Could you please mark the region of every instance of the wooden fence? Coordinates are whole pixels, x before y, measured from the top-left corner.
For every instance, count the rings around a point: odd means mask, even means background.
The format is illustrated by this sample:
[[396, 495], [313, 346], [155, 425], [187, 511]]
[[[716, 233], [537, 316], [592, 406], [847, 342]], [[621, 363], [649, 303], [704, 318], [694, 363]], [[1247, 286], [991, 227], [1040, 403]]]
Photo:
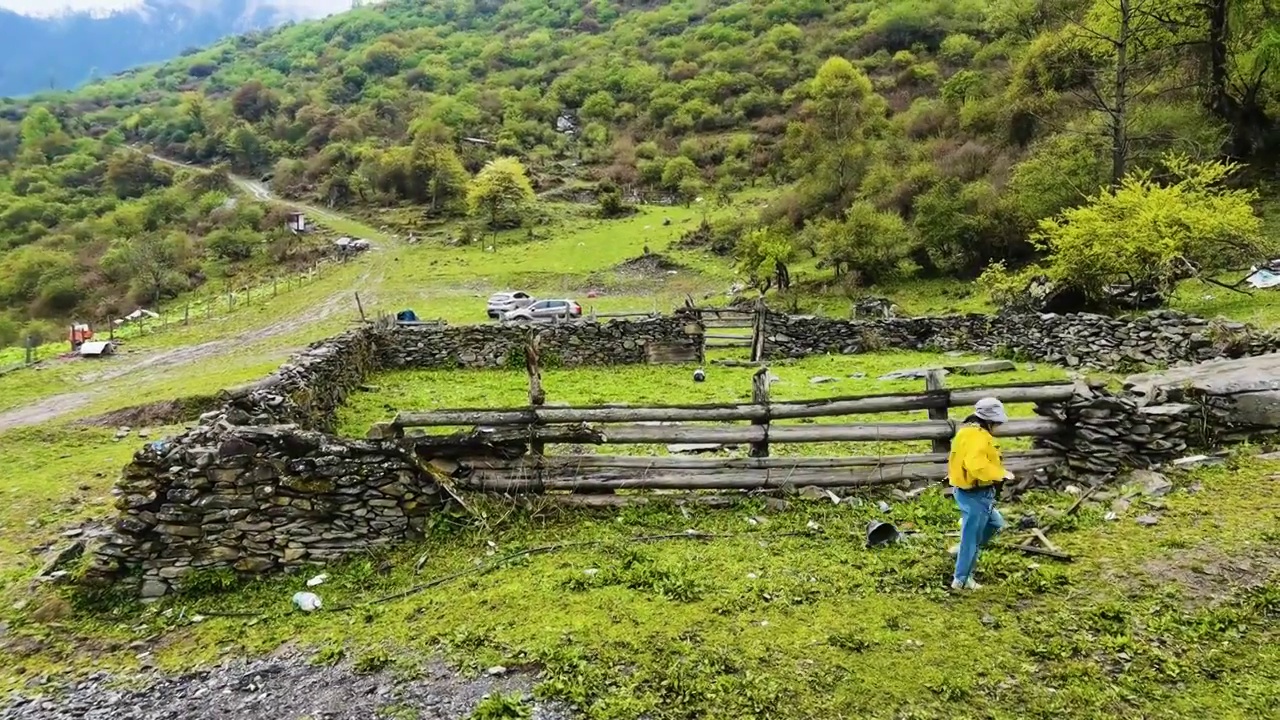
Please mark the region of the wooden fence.
[[[701, 490], [765, 490], [789, 486], [852, 487], [895, 483], [915, 479], [940, 480], [946, 476], [949, 442], [958, 425], [945, 417], [949, 408], [971, 406], [983, 397], [995, 397], [1006, 403], [1052, 403], [1068, 401], [1075, 391], [1071, 383], [1024, 384], [947, 390], [934, 380], [924, 392], [771, 402], [767, 393], [767, 369], [760, 369], [753, 380], [754, 403], [636, 406], [547, 407], [539, 384], [538, 402], [519, 409], [448, 409], [403, 413], [371, 430], [371, 437], [404, 437], [421, 460], [446, 466], [461, 488], [506, 493], [560, 491], [597, 493], [628, 489]], [[780, 444], [933, 440], [933, 452], [924, 454], [844, 457], [770, 457], [772, 447]], [[707, 450], [747, 445], [750, 458], [613, 455], [544, 455], [541, 449], [550, 444], [593, 445], [708, 445]], [[997, 437], [1054, 437], [1068, 429], [1060, 422], [1040, 417], [1012, 420], [996, 429]], [[924, 410], [930, 418], [910, 422], [776, 423], [877, 413]], [[1017, 474], [1053, 465], [1061, 456], [1050, 449], [1006, 453], [1007, 467]], [[421, 434], [405, 438], [407, 428], [472, 427], [452, 434]]]

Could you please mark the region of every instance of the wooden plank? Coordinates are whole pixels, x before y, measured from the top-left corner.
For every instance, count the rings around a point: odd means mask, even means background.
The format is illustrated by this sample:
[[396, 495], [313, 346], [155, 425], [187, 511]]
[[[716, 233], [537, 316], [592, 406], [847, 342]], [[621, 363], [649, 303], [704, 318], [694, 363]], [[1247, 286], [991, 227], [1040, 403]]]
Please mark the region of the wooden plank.
[[[913, 464], [946, 463], [949, 454], [921, 453], [898, 455], [824, 457], [773, 457], [761, 458], [739, 457], [706, 457], [611, 455], [550, 455], [537, 461], [524, 457], [506, 460], [495, 458], [465, 458], [460, 461], [474, 467], [510, 474], [522, 475], [541, 470], [551, 474], [561, 474], [603, 469], [613, 469], [633, 471], [680, 471], [771, 469], [812, 469], [817, 470]], [[1059, 458], [1061, 453], [1048, 449], [1005, 452], [1002, 459], [1009, 463]]]
[[[699, 472], [635, 473], [624, 475], [587, 474], [570, 477], [516, 477], [479, 472], [456, 481], [460, 488], [480, 491], [512, 493], [569, 491], [594, 493], [632, 489], [659, 490], [764, 490], [810, 486], [828, 488], [877, 486], [900, 483], [905, 480], [943, 481], [947, 474], [947, 463], [939, 462], [847, 469], [838, 472], [827, 469], [790, 471], [775, 469], [737, 470], [717, 472]], [[1055, 464], [1057, 457], [1010, 460], [1008, 467], [1019, 472], [1028, 472]]]
[[[530, 443], [607, 444], [747, 444], [768, 441], [772, 443], [860, 442], [926, 440], [951, 437], [956, 429], [951, 422], [922, 421], [911, 423], [876, 423], [854, 424], [742, 426], [686, 425], [617, 425], [607, 426], [561, 425], [514, 427], [477, 433], [493, 437], [492, 443], [507, 444], [520, 440]], [[1061, 423], [1046, 418], [1012, 420], [995, 428], [996, 437], [1045, 437], [1060, 434], [1067, 428]], [[408, 439], [421, 446], [444, 447], [461, 439], [452, 435]]]
[[[399, 427], [484, 426], [522, 425], [529, 424], [642, 422], [657, 421], [747, 421], [768, 418], [778, 420], [920, 410], [943, 406], [947, 398], [926, 393], [900, 393], [894, 394], [839, 397], [819, 400], [774, 402], [767, 409], [759, 404], [713, 404], [636, 407], [623, 405], [588, 406], [572, 408], [453, 409], [401, 412], [394, 420]], [[1006, 403], [1064, 401], [1073, 395], [1073, 387], [1069, 384], [1017, 385], [950, 391], [950, 406], [971, 405], [983, 397], [995, 397]], [[647, 347], [652, 351], [658, 344], [652, 343]]]

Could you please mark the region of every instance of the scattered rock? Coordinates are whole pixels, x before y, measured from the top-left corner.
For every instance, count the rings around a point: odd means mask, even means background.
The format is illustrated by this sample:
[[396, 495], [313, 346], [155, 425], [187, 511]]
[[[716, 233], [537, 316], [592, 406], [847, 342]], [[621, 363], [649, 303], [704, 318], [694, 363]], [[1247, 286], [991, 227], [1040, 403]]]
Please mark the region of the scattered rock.
[[764, 505], [766, 510], [777, 513], [782, 513], [788, 511], [791, 505], [787, 500], [779, 498], [774, 498], [766, 498]]
[[837, 378], [822, 376], [810, 378], [809, 382], [814, 385], [821, 384], [826, 384], [838, 382]]
[[1145, 526], [1155, 526], [1159, 521], [1158, 517], [1151, 515], [1144, 515], [1137, 517], [1135, 521], [1139, 524]]
[[1146, 470], [1137, 470], [1130, 473], [1130, 480], [1142, 485], [1142, 493], [1148, 497], [1163, 497], [1173, 490], [1173, 483], [1165, 476], [1157, 472]]
[[990, 360], [949, 367], [948, 370], [961, 375], [984, 375], [1015, 371], [1016, 367], [1013, 362], [1006, 360]]
[[879, 378], [880, 381], [886, 381], [910, 379], [924, 379], [932, 372], [936, 372], [944, 375], [948, 373], [945, 368], [916, 368], [914, 369], [906, 369], [894, 371], [884, 375]]

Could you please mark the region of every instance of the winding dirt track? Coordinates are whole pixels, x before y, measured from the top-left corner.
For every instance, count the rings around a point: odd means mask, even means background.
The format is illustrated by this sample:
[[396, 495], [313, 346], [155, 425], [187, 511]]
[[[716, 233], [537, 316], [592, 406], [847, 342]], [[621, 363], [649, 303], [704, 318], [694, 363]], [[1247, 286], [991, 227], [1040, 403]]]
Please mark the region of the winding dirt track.
[[[221, 356], [272, 338], [292, 334], [340, 313], [355, 313], [354, 301], [349, 289], [341, 289], [320, 302], [313, 304], [306, 313], [278, 319], [268, 325], [227, 337], [178, 348], [144, 352], [118, 359], [107, 369], [78, 378], [83, 385], [74, 391], [41, 398], [21, 407], [0, 411], [0, 432], [59, 419], [93, 403], [107, 391], [105, 385], [119, 379], [144, 373], [164, 372]], [[264, 183], [232, 175], [232, 180], [245, 193], [259, 201], [285, 203], [321, 217], [342, 219], [337, 215], [324, 209], [281, 199], [274, 195]], [[360, 261], [370, 264], [356, 285], [368, 303], [373, 292], [364, 293], [363, 288], [373, 288], [383, 279], [385, 268], [380, 258], [386, 253], [371, 253]], [[200, 172], [206, 169], [151, 155], [155, 161]], [[283, 357], [296, 348], [285, 347], [270, 355]]]

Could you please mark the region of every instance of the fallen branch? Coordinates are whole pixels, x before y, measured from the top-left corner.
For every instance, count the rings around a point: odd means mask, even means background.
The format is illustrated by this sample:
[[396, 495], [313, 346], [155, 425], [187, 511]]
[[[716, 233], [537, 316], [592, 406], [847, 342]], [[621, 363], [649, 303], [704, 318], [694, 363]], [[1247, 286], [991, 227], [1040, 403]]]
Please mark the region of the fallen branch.
[[1064, 552], [1060, 551], [1023, 544], [1017, 544], [1008, 546], [1012, 548], [1028, 554], [1046, 556], [1069, 562], [1073, 560], [1072, 556]]

